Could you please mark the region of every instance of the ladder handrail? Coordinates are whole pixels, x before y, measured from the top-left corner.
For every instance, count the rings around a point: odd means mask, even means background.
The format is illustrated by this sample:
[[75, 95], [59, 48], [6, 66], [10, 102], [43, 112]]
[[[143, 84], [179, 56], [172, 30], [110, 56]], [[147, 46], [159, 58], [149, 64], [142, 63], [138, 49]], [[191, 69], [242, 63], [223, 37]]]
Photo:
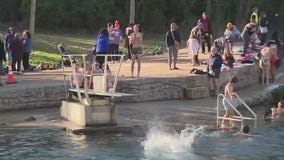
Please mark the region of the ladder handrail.
[[257, 116], [253, 111], [241, 98], [235, 93], [232, 94], [238, 99], [239, 102], [240, 100], [241, 104], [243, 104], [250, 112], [254, 117], [255, 118], [257, 118]]
[[239, 94], [233, 93], [233, 97], [234, 95], [238, 100], [239, 102], [240, 100], [241, 104], [242, 104], [246, 107], [247, 111], [248, 109], [250, 113], [254, 116], [255, 122], [254, 126], [256, 129], [257, 125], [257, 116], [253, 110], [237, 95]]
[[[229, 107], [233, 108], [236, 113], [242, 118], [244, 117], [234, 106], [225, 96], [226, 95], [220, 94], [218, 96], [218, 100], [220, 95], [223, 99], [221, 100], [225, 100], [230, 106]], [[217, 107], [219, 107], [218, 104]], [[225, 105], [224, 103], [223, 105]], [[217, 100], [217, 102], [218, 102], [218, 101]]]
[[246, 107], [253, 116], [254, 117], [244, 117], [233, 105], [224, 94], [219, 94], [217, 97], [217, 129], [219, 125], [219, 120], [221, 117], [219, 116], [219, 112], [220, 102], [221, 100], [223, 104], [223, 107], [229, 107], [224, 105], [227, 105], [223, 103], [224, 100], [229, 106], [230, 107], [234, 109], [234, 110], [239, 116], [241, 120], [241, 128], [243, 125], [243, 120], [245, 119], [249, 120], [253, 120], [255, 121], [254, 125], [255, 129], [257, 125], [257, 116], [247, 104], [235, 93], [233, 93], [233, 97], [234, 95], [237, 99], [238, 100]]

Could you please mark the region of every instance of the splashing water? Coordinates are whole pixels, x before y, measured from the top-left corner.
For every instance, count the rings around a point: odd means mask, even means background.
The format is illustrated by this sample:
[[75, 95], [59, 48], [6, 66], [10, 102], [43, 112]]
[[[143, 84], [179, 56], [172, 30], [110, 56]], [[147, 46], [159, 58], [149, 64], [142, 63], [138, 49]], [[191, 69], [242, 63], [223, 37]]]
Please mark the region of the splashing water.
[[197, 136], [204, 133], [204, 126], [197, 127], [191, 126], [189, 126], [182, 130], [180, 134], [176, 132], [172, 132], [166, 131], [162, 128], [155, 125], [153, 125], [147, 134], [146, 139], [142, 144], [144, 147], [144, 151], [147, 152], [152, 152], [171, 153], [175, 153], [188, 152], [191, 148], [191, 146], [194, 142]]

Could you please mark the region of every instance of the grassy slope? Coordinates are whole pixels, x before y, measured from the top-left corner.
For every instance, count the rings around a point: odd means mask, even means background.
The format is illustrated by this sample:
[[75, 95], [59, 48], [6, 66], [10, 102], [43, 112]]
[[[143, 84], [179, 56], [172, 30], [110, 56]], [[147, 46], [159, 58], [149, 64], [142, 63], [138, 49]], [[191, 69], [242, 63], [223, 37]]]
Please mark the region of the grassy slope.
[[[71, 54], [86, 54], [90, 52], [95, 43], [94, 38], [95, 36], [91, 37], [85, 36], [63, 35], [47, 34], [36, 34], [33, 38], [33, 52], [30, 59], [30, 63], [37, 66], [39, 63], [44, 62], [53, 63], [55, 62], [60, 63], [61, 59], [61, 57], [57, 49], [57, 44], [62, 43], [64, 43], [67, 47]], [[147, 40], [148, 39], [144, 40], [144, 54], [149, 55], [153, 54], [153, 50], [158, 46], [163, 46], [164, 48], [165, 42], [162, 40], [153, 40], [155, 39]], [[124, 54], [127, 53], [125, 48], [123, 47], [124, 41], [120, 44], [120, 49]]]

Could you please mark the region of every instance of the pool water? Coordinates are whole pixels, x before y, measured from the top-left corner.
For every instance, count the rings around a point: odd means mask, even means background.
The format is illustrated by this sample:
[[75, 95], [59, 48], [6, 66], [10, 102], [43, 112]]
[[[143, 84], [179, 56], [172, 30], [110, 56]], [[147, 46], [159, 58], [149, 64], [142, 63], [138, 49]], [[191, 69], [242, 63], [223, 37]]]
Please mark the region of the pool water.
[[0, 159], [7, 159], [11, 160], [28, 159], [44, 160], [48, 159], [69, 160], [162, 160], [199, 160], [216, 159], [229, 160], [238, 159], [242, 160], [253, 159], [263, 160], [270, 159], [276, 160], [284, 159], [284, 154], [283, 150], [284, 142], [284, 116], [271, 122], [264, 122], [260, 120], [258, 129], [251, 128], [251, 136], [246, 136], [239, 133], [235, 130], [229, 131], [213, 130], [209, 130], [204, 126], [193, 126], [191, 125], [185, 126], [183, 130], [179, 132], [170, 127], [161, 125], [162, 123], [156, 122], [151, 124], [145, 136], [141, 136], [125, 134], [115, 134], [107, 135], [103, 134], [89, 135], [76, 135], [70, 134], [61, 129], [55, 128], [24, 128], [0, 127]]

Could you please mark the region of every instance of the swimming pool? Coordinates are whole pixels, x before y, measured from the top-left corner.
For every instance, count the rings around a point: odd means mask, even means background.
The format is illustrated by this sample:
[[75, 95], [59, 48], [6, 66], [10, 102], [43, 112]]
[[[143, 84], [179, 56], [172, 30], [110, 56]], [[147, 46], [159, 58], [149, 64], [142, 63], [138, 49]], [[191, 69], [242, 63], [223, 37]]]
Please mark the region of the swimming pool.
[[181, 132], [177, 132], [174, 128], [168, 126], [164, 126], [157, 122], [150, 124], [146, 136], [139, 136], [131, 134], [117, 134], [107, 135], [103, 134], [89, 135], [76, 135], [70, 134], [61, 129], [55, 128], [26, 128], [4, 127], [0, 128], [0, 159], [18, 160], [19, 159], [31, 159], [44, 160], [48, 159], [71, 160], [129, 160], [178, 160], [189, 159], [196, 160], [219, 159], [227, 160], [236, 159], [274, 159], [284, 159], [284, 154], [283, 150], [284, 142], [284, 117], [280, 118], [269, 123], [261, 120], [257, 129], [251, 129], [252, 136], [245, 136], [235, 131], [216, 131], [209, 130], [204, 126], [195, 126], [187, 125]]

